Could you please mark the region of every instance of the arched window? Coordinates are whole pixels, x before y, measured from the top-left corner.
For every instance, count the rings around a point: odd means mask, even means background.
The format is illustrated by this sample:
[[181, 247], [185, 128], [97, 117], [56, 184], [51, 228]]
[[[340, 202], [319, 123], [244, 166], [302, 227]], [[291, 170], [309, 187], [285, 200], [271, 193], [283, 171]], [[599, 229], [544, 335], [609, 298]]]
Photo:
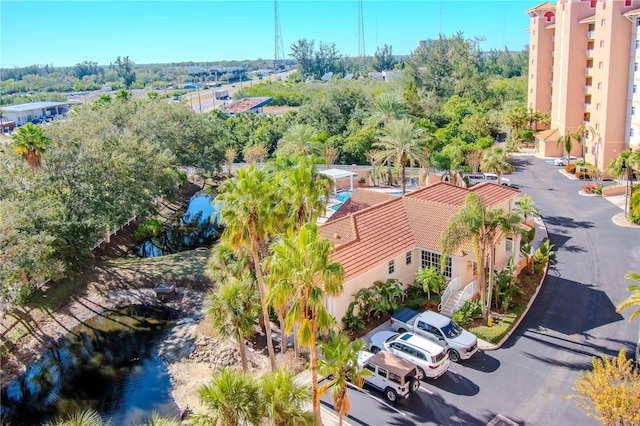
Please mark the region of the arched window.
[[554, 13], [550, 11], [549, 11], [545, 13], [544, 16], [546, 20], [546, 22], [550, 23], [553, 22], [554, 18]]

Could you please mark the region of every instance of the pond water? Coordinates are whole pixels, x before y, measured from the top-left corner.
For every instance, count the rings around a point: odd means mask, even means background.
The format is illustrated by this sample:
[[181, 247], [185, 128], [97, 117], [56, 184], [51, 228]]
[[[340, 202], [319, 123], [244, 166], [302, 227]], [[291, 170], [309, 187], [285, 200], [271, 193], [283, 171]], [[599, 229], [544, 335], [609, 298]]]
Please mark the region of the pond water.
[[23, 376], [8, 385], [2, 392], [2, 422], [14, 425], [39, 425], [53, 418], [64, 417], [76, 411], [90, 409], [98, 412], [106, 422], [109, 418], [114, 425], [142, 424], [150, 419], [154, 412], [166, 417], [177, 417], [181, 413], [171, 396], [171, 385], [166, 366], [157, 353], [159, 338], [173, 322], [178, 315], [173, 310], [146, 306], [131, 306], [126, 308], [97, 316], [74, 328], [52, 348], [48, 350], [29, 369]]
[[213, 201], [216, 196], [200, 193], [192, 197], [185, 211], [176, 213], [174, 220], [166, 224], [166, 229], [161, 235], [149, 238], [142, 242], [137, 248], [137, 254], [142, 257], [156, 257], [204, 247], [209, 247], [218, 240], [223, 228], [218, 224], [219, 216], [219, 208], [214, 208]]

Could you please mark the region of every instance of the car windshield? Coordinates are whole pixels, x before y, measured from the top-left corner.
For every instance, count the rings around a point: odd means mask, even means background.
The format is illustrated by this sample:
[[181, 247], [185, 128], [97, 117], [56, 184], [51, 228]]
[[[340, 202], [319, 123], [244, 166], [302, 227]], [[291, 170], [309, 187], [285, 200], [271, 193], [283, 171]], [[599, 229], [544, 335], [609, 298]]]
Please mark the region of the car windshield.
[[441, 330], [447, 338], [453, 338], [457, 337], [462, 333], [462, 329], [456, 324], [452, 322], [449, 322], [448, 324], [444, 326]]

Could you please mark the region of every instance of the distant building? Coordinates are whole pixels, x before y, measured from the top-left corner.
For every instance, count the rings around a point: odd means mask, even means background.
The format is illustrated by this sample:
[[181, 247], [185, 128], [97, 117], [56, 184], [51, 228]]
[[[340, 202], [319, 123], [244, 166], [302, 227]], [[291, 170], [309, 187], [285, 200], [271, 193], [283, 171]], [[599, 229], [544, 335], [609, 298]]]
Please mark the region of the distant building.
[[38, 102], [15, 105], [8, 105], [2, 107], [4, 117], [6, 117], [7, 121], [13, 121], [17, 126], [21, 126], [30, 122], [50, 119], [65, 115], [69, 110], [69, 103], [65, 102], [46, 102]]
[[221, 107], [220, 110], [225, 113], [230, 114], [236, 114], [249, 112], [256, 113], [262, 113], [262, 107], [268, 104], [272, 101], [272, 97], [251, 97], [249, 98], [243, 98], [232, 102]]
[[572, 155], [585, 156], [586, 161], [604, 170], [609, 162], [627, 148], [640, 149], [640, 28], [640, 0], [591, 0], [587, 1], [563, 0], [557, 3], [545, 2], [525, 11], [530, 17], [529, 84], [527, 106], [531, 109], [551, 114], [550, 129], [536, 134], [536, 146], [538, 153], [544, 156], [559, 156], [563, 154], [562, 147], [556, 146], [558, 138], [583, 126], [591, 127], [595, 134], [584, 133], [582, 144], [574, 144]]
[[334, 73], [332, 72], [327, 72], [321, 77], [321, 81], [324, 82], [326, 82], [330, 80], [333, 77]]
[[429, 38], [425, 39], [427, 40], [419, 40], [418, 43], [418, 48], [427, 48], [432, 46], [436, 41], [436, 40]]

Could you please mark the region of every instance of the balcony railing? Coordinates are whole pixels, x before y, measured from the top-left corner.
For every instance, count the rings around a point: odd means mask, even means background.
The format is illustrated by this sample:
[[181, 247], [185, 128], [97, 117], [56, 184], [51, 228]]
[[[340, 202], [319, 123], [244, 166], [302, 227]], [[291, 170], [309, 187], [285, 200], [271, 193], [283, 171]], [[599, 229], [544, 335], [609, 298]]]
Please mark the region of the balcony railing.
[[594, 53], [593, 49], [587, 49], [586, 51], [586, 55], [588, 58], [593, 57], [593, 51]]
[[587, 110], [590, 108], [591, 104], [592, 103], [584, 103], [584, 109]]
[[588, 39], [594, 39], [595, 37], [595, 31], [593, 30], [589, 31], [588, 30], [587, 35]]
[[590, 85], [586, 85], [584, 89], [585, 93], [586, 94], [590, 93], [592, 88], [592, 86]]
[[587, 75], [591, 75], [591, 74], [593, 70], [593, 68], [591, 67], [586, 67], [586, 69], [585, 70]]

